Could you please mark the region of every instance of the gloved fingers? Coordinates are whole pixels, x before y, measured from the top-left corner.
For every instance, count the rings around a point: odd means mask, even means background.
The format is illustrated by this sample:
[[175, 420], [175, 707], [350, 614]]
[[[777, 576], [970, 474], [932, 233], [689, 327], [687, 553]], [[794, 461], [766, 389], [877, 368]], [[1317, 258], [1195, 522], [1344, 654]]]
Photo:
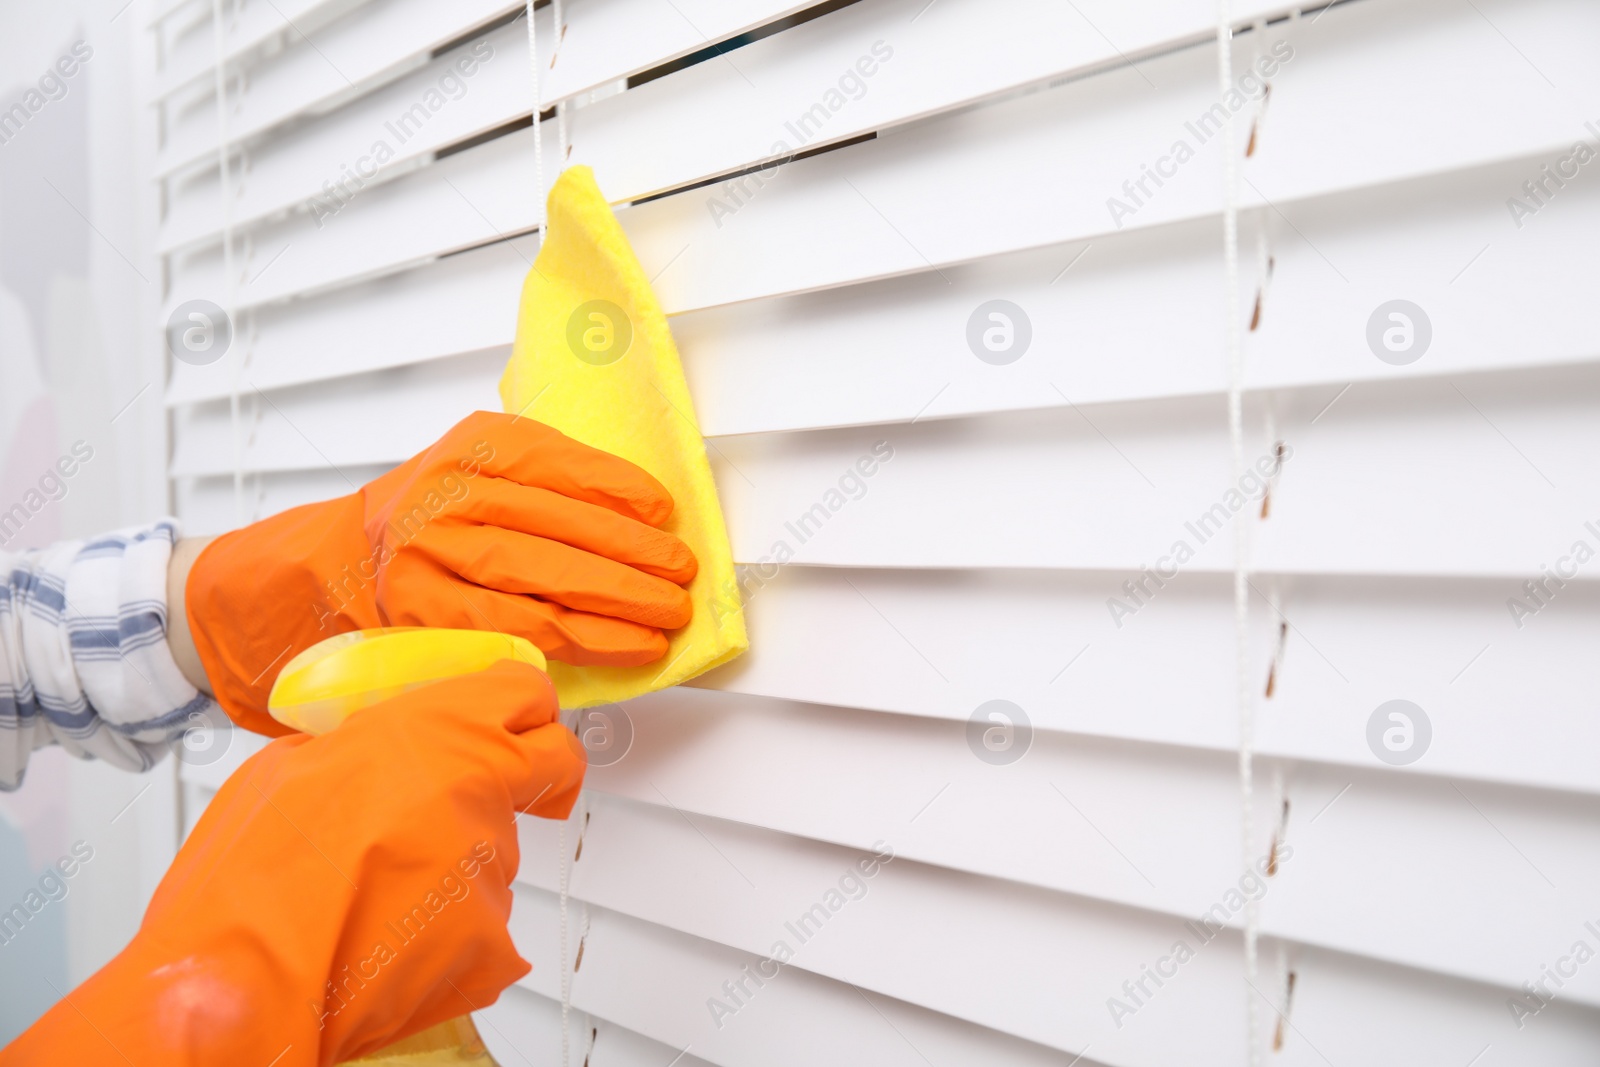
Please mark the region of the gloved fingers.
[[463, 450], [458, 446], [448, 454], [434, 455], [447, 440], [438, 442], [428, 450], [413, 456], [384, 474], [368, 482], [353, 495], [364, 498], [368, 501], [380, 501], [392, 499], [401, 487], [412, 483], [425, 463], [434, 460], [442, 464], [449, 461], [450, 457]]
[[656, 527], [667, 520], [675, 506], [670, 494], [653, 476], [629, 461], [577, 441], [540, 422], [516, 415], [479, 411], [459, 423], [446, 438], [459, 433], [488, 442], [493, 454], [481, 462], [484, 472], [595, 504]]
[[581, 788], [587, 765], [586, 754], [578, 738], [561, 723], [552, 723], [517, 735], [515, 742], [526, 761], [525, 774], [521, 781], [513, 784], [513, 802], [518, 813], [562, 820], [569, 815]]
[[410, 550], [443, 565], [451, 571], [486, 589], [537, 596], [575, 610], [605, 615], [651, 627], [673, 629], [686, 625], [692, 616], [692, 603], [687, 592], [676, 584], [599, 555], [549, 539], [498, 528], [479, 526], [438, 525], [428, 528], [411, 543]]
[[550, 644], [535, 643], [548, 658], [575, 666], [610, 666], [621, 667], [642, 666], [663, 659], [670, 645], [661, 630], [609, 616], [568, 609], [560, 605], [514, 594], [486, 592], [489, 596], [533, 605], [545, 618]]
[[482, 699], [486, 705], [506, 694], [510, 694], [511, 712], [501, 719], [506, 730], [518, 735], [559, 723], [560, 711], [559, 701], [554, 685], [545, 671], [525, 662], [507, 659], [498, 662], [472, 676], [475, 682], [472, 690], [462, 695], [469, 700]]
[[[411, 595], [387, 597], [401, 606], [388, 612], [387, 624], [495, 630], [527, 639], [552, 659], [579, 666], [636, 666], [654, 662], [666, 654], [668, 643], [661, 630], [616, 618], [573, 610], [529, 596], [486, 589], [458, 578], [431, 560], [415, 559], [379, 581], [409, 587]], [[426, 587], [430, 595], [417, 595], [416, 590]]]
[[[333, 732], [312, 742], [322, 750], [305, 770], [314, 775], [329, 765], [345, 766], [385, 752], [392, 770], [423, 796], [442, 792], [474, 797], [476, 809], [489, 813], [490, 824], [509, 837], [509, 844], [493, 850], [506, 864], [506, 882], [514, 875], [516, 860], [512, 821], [519, 811], [538, 812], [570, 808], [585, 775], [586, 759], [577, 738], [559, 722], [560, 709], [554, 687], [544, 670], [508, 658], [479, 671], [430, 683], [358, 711]], [[410, 820], [403, 813], [409, 800], [398, 798], [390, 804], [391, 816]], [[321, 811], [336, 811], [344, 798], [327, 798]]]
[[362, 720], [365, 728], [387, 728], [374, 721], [379, 717], [411, 716], [430, 724], [449, 718], [487, 719], [514, 736], [558, 722], [560, 711], [557, 695], [547, 673], [531, 664], [506, 658], [479, 672], [442, 679], [413, 689], [356, 713], [350, 721]]
[[635, 568], [680, 585], [693, 580], [699, 565], [691, 549], [677, 536], [604, 507], [541, 488], [525, 486], [507, 479], [485, 476], [476, 481], [459, 509], [460, 516], [483, 524], [552, 539]]

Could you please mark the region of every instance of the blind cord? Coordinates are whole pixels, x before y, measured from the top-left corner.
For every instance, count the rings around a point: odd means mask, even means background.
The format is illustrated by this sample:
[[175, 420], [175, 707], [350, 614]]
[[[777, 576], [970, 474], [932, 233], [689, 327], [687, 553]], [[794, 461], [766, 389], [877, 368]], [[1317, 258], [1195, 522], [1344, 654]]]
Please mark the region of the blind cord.
[[538, 53], [535, 8], [535, 0], [525, 0], [525, 7], [532, 79], [533, 104], [532, 117], [534, 152], [535, 190], [541, 216], [539, 231], [539, 245], [542, 249], [548, 221], [546, 214], [546, 189], [543, 164], [543, 141], [540, 117], [542, 110], [541, 75]]
[[[1243, 414], [1242, 409], [1243, 365], [1239, 299], [1238, 240], [1238, 174], [1236, 132], [1231, 119], [1222, 124], [1223, 181], [1224, 189], [1223, 230], [1225, 344], [1228, 364], [1228, 392], [1227, 405], [1233, 485], [1239, 484], [1244, 474]], [[1238, 734], [1239, 819], [1241, 861], [1245, 870], [1249, 870], [1253, 861], [1253, 695], [1249, 667], [1248, 549], [1250, 509], [1242, 508], [1234, 515], [1234, 551], [1233, 586]], [[1246, 897], [1243, 937], [1247, 1035], [1247, 1063], [1252, 1067], [1259, 1063], [1259, 1024], [1255, 993], [1257, 970], [1258, 909], [1253, 897]], [[1230, 0], [1217, 0], [1217, 56], [1219, 93], [1224, 101], [1232, 88], [1231, 21]]]
[[[223, 37], [223, 0], [212, 0], [214, 56], [214, 88], [217, 104], [219, 184], [222, 203], [222, 248], [224, 279], [224, 313], [232, 337], [234, 310], [237, 298], [233, 246], [234, 240], [232, 183], [230, 174], [226, 79]], [[239, 381], [242, 370], [242, 362], [236, 356], [230, 375], [229, 404], [234, 459], [233, 472], [235, 524], [241, 526], [245, 523], [243, 449]]]
[[[538, 121], [544, 106], [539, 84], [539, 30], [534, 21], [534, 0], [525, 0], [523, 6], [528, 22], [528, 67], [533, 75], [533, 185], [541, 216], [539, 224], [539, 248], [544, 248], [544, 235], [550, 223], [544, 180], [544, 124]], [[568, 1027], [573, 1011], [573, 978], [566, 962], [566, 946], [570, 940], [570, 922], [568, 918], [568, 890], [571, 884], [571, 865], [566, 856], [566, 821], [557, 833], [557, 850], [560, 855], [560, 924], [560, 951], [562, 958], [562, 1067], [571, 1067], [571, 1038]], [[558, 0], [552, 0], [552, 13], [555, 17], [555, 41], [550, 52], [554, 57], [555, 49], [562, 41], [562, 25]], [[557, 123], [557, 134], [566, 133], [561, 123]], [[562, 163], [566, 157], [566, 148], [562, 145]]]
[[567, 823], [563, 822], [558, 831], [559, 877], [559, 954], [561, 1009], [561, 1067], [569, 1067], [570, 1041], [568, 1029], [571, 1006], [571, 983], [568, 963], [569, 919], [569, 889], [570, 867], [567, 850]]
[[[539, 248], [544, 248], [544, 235], [550, 223], [544, 188], [544, 131], [538, 117], [544, 109], [544, 97], [539, 88], [539, 28], [534, 15], [534, 0], [525, 0], [523, 6], [528, 22], [528, 69], [533, 77], [533, 188], [539, 207]], [[560, 855], [560, 920], [560, 968], [562, 972], [562, 1067], [571, 1067], [571, 1038], [566, 1031], [573, 1012], [573, 983], [566, 967], [566, 942], [568, 938], [568, 922], [566, 918], [566, 892], [570, 870], [566, 856], [566, 825], [564, 821], [557, 833], [557, 850]]]
[[[558, 173], [565, 167], [569, 152], [567, 123], [568, 119], [567, 101], [562, 100], [555, 105], [555, 114], [558, 142], [558, 154], [557, 165]], [[564, 17], [563, 0], [551, 0], [553, 31], [551, 68], [553, 69], [564, 37]]]
[[[581, 791], [578, 800], [568, 818], [558, 829], [558, 879], [560, 926], [559, 937], [562, 1044], [562, 1067], [569, 1067], [570, 1053], [569, 1021], [572, 1009], [571, 996], [576, 966], [569, 966], [570, 928], [570, 892], [572, 867], [577, 857], [569, 857], [567, 832], [569, 825], [576, 824], [579, 830], [574, 850], [581, 852], [587, 815], [587, 797]], [[579, 937], [579, 955], [587, 935], [589, 920], [586, 902], [580, 901], [583, 916]]]

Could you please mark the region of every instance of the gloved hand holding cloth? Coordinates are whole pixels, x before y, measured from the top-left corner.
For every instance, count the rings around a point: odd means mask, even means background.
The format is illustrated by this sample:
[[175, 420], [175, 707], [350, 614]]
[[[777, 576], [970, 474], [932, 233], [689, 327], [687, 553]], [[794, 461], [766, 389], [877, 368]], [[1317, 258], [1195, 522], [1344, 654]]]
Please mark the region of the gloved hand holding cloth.
[[659, 528], [673, 512], [673, 498], [650, 474], [626, 460], [584, 445], [530, 418], [480, 411], [464, 419], [427, 450], [348, 496], [297, 508], [220, 537], [203, 551], [187, 578], [187, 616], [202, 663], [219, 701], [241, 727], [276, 737], [288, 731], [266, 714], [267, 697], [277, 673], [294, 655], [336, 633], [387, 626], [424, 626], [496, 630], [526, 638], [552, 659], [575, 665], [636, 666], [658, 660], [668, 648], [662, 632], [686, 625], [692, 612], [684, 585], [696, 575], [697, 561], [685, 542]]

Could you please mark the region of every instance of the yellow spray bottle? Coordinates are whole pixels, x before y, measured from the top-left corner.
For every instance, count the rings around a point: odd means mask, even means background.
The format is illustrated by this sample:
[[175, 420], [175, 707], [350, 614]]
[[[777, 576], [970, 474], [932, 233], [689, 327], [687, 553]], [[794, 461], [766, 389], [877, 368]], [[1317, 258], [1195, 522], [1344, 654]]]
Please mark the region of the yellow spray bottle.
[[[300, 732], [316, 736], [334, 729], [355, 712], [434, 681], [483, 671], [502, 659], [515, 659], [546, 669], [546, 658], [533, 644], [521, 638], [491, 631], [420, 628], [389, 628], [353, 632], [327, 639], [296, 656], [283, 668], [269, 696], [269, 711], [276, 720]], [[470, 1017], [462, 1017], [421, 1032], [355, 1062], [368, 1067], [442, 1067], [446, 1065], [496, 1066]]]

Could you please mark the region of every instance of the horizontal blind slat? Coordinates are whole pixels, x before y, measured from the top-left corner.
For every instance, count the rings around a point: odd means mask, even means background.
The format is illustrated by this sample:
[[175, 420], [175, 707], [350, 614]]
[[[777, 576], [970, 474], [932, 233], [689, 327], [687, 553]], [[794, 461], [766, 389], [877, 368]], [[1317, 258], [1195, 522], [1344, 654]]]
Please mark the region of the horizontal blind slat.
[[[251, 447], [245, 456], [244, 469], [254, 470], [254, 450], [263, 446], [306, 469], [395, 463], [420, 450], [472, 411], [500, 409], [496, 385], [506, 358], [497, 350], [482, 355], [391, 370], [369, 378], [352, 378], [306, 390], [292, 397], [257, 394], [248, 376], [242, 384]], [[176, 422], [177, 440], [170, 473], [176, 478], [233, 470], [231, 410], [223, 404], [185, 409]]]
[[[701, 677], [695, 685], [725, 692], [965, 721], [982, 702], [1003, 697], [1023, 707], [1034, 728], [1231, 752], [1236, 745], [1232, 682], [1231, 592], [1226, 574], [1182, 575], [1163, 588], [1132, 573], [1047, 574], [1034, 571], [872, 571], [792, 567], [778, 575], [746, 569], [742, 584], [753, 647], [736, 666]], [[1508, 594], [1522, 594], [1519, 582], [1298, 577], [1283, 584], [1265, 575], [1256, 581], [1261, 592], [1279, 591], [1281, 616], [1292, 624], [1279, 649], [1279, 617], [1256, 595], [1251, 665], [1261, 695], [1271, 672], [1275, 693], [1260, 704], [1257, 750], [1265, 756], [1371, 766], [1364, 724], [1380, 703], [1402, 696], [1454, 724], [1417, 772], [1600, 794], [1600, 777], [1584, 755], [1600, 743], [1600, 728], [1583, 711], [1597, 671], [1586, 652], [1600, 637], [1589, 614], [1600, 594], [1592, 582], [1559, 590], [1560, 606], [1518, 624], [1505, 607]], [[1136, 605], [1123, 584], [1144, 582], [1136, 612], [1111, 615], [1108, 604]]]
[[[356, 466], [302, 473], [288, 478], [246, 476], [245, 482], [243, 522], [253, 522], [289, 508], [346, 494], [389, 470], [389, 465], [372, 467]], [[174, 501], [178, 516], [183, 520], [185, 536], [210, 536], [229, 531], [242, 524], [236, 516], [234, 485], [231, 477], [227, 479], [174, 479]]]

